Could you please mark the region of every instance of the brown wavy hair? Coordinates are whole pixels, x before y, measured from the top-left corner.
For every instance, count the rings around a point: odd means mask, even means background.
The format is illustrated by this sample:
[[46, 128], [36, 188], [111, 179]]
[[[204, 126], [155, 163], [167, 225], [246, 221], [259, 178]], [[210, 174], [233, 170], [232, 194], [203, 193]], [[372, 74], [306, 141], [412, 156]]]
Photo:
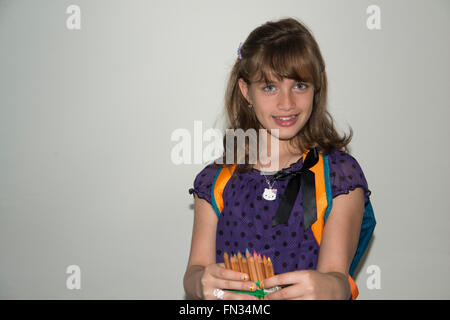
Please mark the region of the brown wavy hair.
[[[237, 57], [230, 74], [225, 95], [225, 111], [227, 118], [227, 129], [235, 130], [240, 128], [244, 131], [254, 128], [258, 136], [260, 125], [252, 109], [248, 107], [248, 103], [239, 88], [238, 81], [241, 77], [249, 86], [252, 82], [259, 81], [270, 83], [271, 77], [275, 77], [279, 80], [286, 78], [294, 79], [301, 82], [311, 82], [314, 87], [314, 96], [311, 116], [303, 128], [288, 142], [299, 150], [308, 150], [315, 147], [320, 153], [328, 154], [334, 149], [348, 150], [347, 146], [352, 138], [353, 132], [351, 126], [349, 136], [340, 136], [334, 126], [332, 117], [327, 110], [327, 78], [324, 61], [318, 45], [311, 32], [305, 25], [293, 18], [286, 18], [276, 21], [270, 21], [258, 27], [251, 32], [240, 48], [241, 59]], [[245, 163], [238, 165], [236, 169], [240, 171], [250, 171], [254, 165], [248, 162], [249, 144], [245, 138]], [[224, 152], [222, 160], [224, 160], [227, 149], [226, 134], [223, 139]], [[234, 159], [233, 163], [237, 163], [237, 144], [233, 142], [234, 148]], [[215, 163], [220, 167], [232, 166], [224, 161], [223, 165]]]

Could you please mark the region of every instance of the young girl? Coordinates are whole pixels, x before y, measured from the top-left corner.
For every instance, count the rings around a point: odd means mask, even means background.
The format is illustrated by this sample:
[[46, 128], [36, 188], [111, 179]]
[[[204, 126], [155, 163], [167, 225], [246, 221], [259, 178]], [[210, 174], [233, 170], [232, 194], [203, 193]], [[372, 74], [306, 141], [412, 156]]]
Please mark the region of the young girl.
[[[269, 165], [258, 158], [256, 163], [239, 163], [223, 191], [223, 208], [219, 217], [213, 207], [211, 189], [218, 169], [236, 164], [236, 156], [230, 165], [230, 159], [222, 158], [224, 164], [210, 163], [196, 177], [189, 193], [194, 193], [195, 214], [190, 256], [184, 279], [184, 287], [188, 297], [195, 299], [258, 299], [252, 295], [226, 290], [253, 291], [257, 288], [246, 273], [225, 269], [223, 254], [251, 251], [255, 251], [272, 259], [275, 276], [265, 279], [260, 285], [265, 288], [279, 286], [283, 289], [267, 294], [266, 299], [349, 299], [351, 295], [351, 286], [349, 282], [349, 269], [357, 248], [365, 207], [368, 203], [371, 192], [358, 162], [346, 150], [353, 134], [341, 137], [335, 130], [332, 119], [326, 108], [327, 96], [327, 80], [324, 62], [319, 48], [310, 31], [295, 19], [290, 18], [265, 23], [253, 30], [238, 50], [238, 56], [232, 70], [226, 94], [226, 108], [230, 129], [266, 129], [267, 153], [270, 157], [270, 138], [278, 138], [278, 170], [268, 172], [264, 170]], [[276, 213], [290, 180], [303, 168], [303, 155], [314, 149], [322, 155], [327, 155], [332, 196], [332, 208], [323, 230], [320, 247], [312, 231], [310, 218], [306, 219], [303, 193], [299, 192], [287, 221], [276, 223]], [[280, 174], [287, 173], [288, 179], [277, 179]], [[246, 147], [246, 161], [249, 155]]]

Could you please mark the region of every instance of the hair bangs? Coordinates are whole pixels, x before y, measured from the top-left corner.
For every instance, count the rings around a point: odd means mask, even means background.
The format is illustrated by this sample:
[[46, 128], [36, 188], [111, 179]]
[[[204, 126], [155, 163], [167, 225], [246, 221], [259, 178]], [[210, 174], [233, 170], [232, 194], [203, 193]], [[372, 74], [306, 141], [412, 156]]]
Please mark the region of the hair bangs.
[[300, 82], [307, 82], [312, 84], [316, 87], [319, 81], [317, 77], [317, 67], [307, 49], [299, 39], [293, 39], [290, 37], [284, 41], [270, 44], [257, 54], [254, 58], [254, 72], [251, 82], [272, 83], [276, 80], [280, 81], [284, 78], [293, 79]]

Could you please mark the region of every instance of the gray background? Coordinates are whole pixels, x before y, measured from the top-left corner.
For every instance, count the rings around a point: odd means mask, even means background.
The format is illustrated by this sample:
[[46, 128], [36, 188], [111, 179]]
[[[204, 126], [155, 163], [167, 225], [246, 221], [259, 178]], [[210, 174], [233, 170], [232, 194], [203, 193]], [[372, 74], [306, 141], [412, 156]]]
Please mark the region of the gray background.
[[[194, 120], [203, 120], [203, 129], [223, 127], [223, 97], [228, 73], [236, 58], [236, 49], [252, 29], [269, 20], [291, 16], [305, 22], [317, 39], [326, 62], [330, 89], [329, 108], [340, 130], [347, 132], [349, 125], [355, 130], [350, 152], [362, 166], [372, 192], [371, 198], [378, 223], [372, 245], [357, 277], [361, 299], [411, 299], [450, 298], [449, 279], [450, 254], [448, 229], [450, 212], [448, 197], [450, 172], [448, 156], [450, 82], [449, 1], [141, 1], [34, 1], [2, 0], [0, 9], [0, 299], [184, 299], [182, 280], [188, 258], [193, 217], [193, 197], [187, 193], [203, 163], [174, 165], [169, 155], [175, 144], [170, 138], [174, 129], [185, 128], [193, 133]], [[71, 31], [66, 28], [66, 9], [71, 3], [81, 7], [81, 30]], [[81, 290], [66, 289], [66, 267], [73, 264], [81, 267]], [[381, 7], [381, 30], [368, 31], [366, 9], [371, 3]], [[381, 271], [381, 290], [369, 290], [366, 285], [369, 265], [378, 265]]]

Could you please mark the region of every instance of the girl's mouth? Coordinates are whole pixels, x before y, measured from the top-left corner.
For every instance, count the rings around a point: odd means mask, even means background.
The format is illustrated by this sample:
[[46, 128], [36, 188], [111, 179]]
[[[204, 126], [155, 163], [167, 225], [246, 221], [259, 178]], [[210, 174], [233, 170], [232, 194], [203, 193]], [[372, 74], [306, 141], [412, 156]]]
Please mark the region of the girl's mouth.
[[292, 125], [296, 122], [298, 118], [298, 114], [294, 115], [293, 115], [285, 117], [280, 117], [272, 116], [277, 124], [280, 126], [285, 127], [287, 127]]

